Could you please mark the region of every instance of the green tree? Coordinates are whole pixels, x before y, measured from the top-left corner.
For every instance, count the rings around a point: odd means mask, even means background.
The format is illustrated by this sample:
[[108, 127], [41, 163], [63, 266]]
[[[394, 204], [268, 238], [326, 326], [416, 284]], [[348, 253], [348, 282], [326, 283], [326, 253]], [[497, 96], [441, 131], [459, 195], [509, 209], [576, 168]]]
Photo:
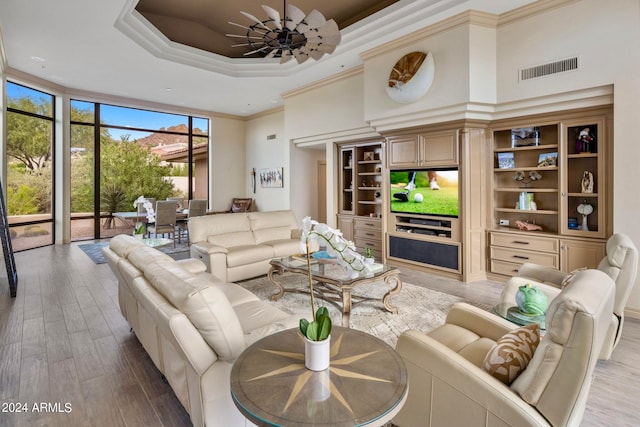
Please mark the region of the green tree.
[[[52, 136], [52, 122], [47, 120], [13, 112], [7, 112], [7, 156], [21, 162], [31, 171], [38, 170], [51, 160]], [[23, 111], [33, 112], [46, 116], [51, 116], [51, 104], [43, 99], [36, 100], [26, 97], [16, 99], [10, 98], [7, 106]]]
[[[132, 210], [134, 201], [140, 196], [152, 197], [161, 200], [174, 194], [173, 184], [163, 178], [169, 174], [169, 167], [160, 165], [161, 161], [158, 155], [152, 153], [146, 148], [139, 145], [135, 142], [103, 140], [101, 144], [101, 199], [105, 190], [109, 189], [110, 194], [120, 189], [126, 196], [118, 206], [118, 210]], [[104, 197], [108, 198], [105, 192]]]

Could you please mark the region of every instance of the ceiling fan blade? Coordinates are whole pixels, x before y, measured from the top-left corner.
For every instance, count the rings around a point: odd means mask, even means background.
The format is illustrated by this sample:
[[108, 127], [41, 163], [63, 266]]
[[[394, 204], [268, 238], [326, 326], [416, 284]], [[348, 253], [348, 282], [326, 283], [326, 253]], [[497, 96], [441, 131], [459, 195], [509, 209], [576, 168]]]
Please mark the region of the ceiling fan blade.
[[244, 44], [232, 44], [231, 47], [243, 47], [251, 45], [248, 43], [242, 43]]
[[262, 7], [266, 13], [268, 17], [272, 19], [274, 24], [278, 30], [282, 30], [281, 19], [278, 11], [268, 6], [264, 5], [262, 5]]
[[288, 50], [283, 50], [281, 57], [280, 64], [283, 64], [291, 60], [293, 57], [290, 51]]
[[324, 54], [325, 53], [317, 49], [313, 49], [310, 54], [311, 58], [317, 61], [321, 59]]
[[309, 27], [313, 28], [317, 28], [323, 25], [327, 22], [324, 16], [318, 11], [314, 9], [306, 16], [304, 20], [308, 25]]
[[293, 51], [293, 55], [298, 63], [298, 64], [302, 64], [304, 62], [308, 59], [309, 59], [309, 54], [308, 54], [304, 52], [300, 50], [302, 49], [294, 49]]
[[272, 58], [276, 55], [279, 50], [280, 49], [273, 49], [270, 53], [266, 55], [266, 58]]
[[246, 56], [250, 55], [263, 51], [269, 47], [270, 46], [266, 45], [262, 47], [249, 52], [244, 53], [243, 55]]
[[[229, 21], [228, 23], [235, 26], [240, 27], [247, 30], [256, 32], [260, 34], [264, 34], [267, 32], [263, 32], [256, 28], [255, 27], [253, 28], [243, 25], [232, 22]], [[270, 28], [269, 31], [271, 31]]]
[[261, 21], [254, 16], [248, 13], [241, 11], [239, 12], [249, 19], [255, 22], [255, 24], [268, 30], [272, 30], [261, 22], [263, 21]]
[[262, 37], [252, 36], [239, 35], [231, 34], [225, 34], [225, 36], [234, 38], [251, 39], [255, 39], [260, 40], [264, 39]]
[[305, 14], [302, 10], [291, 4], [286, 5], [288, 9], [288, 13], [286, 17], [285, 26], [290, 30], [294, 30], [299, 23], [305, 18]]

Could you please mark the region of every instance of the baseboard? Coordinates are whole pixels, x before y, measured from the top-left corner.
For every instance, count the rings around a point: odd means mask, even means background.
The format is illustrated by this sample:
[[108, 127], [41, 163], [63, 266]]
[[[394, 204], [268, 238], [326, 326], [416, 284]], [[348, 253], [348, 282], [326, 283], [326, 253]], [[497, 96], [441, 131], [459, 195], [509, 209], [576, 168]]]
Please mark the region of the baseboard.
[[640, 309], [632, 308], [625, 308], [624, 313], [625, 313], [625, 317], [628, 317], [640, 320]]

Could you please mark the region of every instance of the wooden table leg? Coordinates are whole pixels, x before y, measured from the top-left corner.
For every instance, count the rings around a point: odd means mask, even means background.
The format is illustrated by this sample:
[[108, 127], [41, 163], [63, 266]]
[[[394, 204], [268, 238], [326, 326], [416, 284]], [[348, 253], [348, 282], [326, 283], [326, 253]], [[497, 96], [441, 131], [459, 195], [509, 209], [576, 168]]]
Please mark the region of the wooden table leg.
[[352, 306], [351, 295], [351, 286], [345, 286], [341, 288], [342, 306], [342, 326], [350, 329], [350, 315]]
[[402, 288], [402, 282], [397, 275], [393, 275], [385, 278], [384, 282], [389, 285], [395, 282], [396, 286], [388, 292], [387, 292], [383, 298], [383, 303], [386, 309], [392, 313], [397, 314], [398, 310], [397, 306], [391, 305], [389, 299], [394, 295], [400, 292]]

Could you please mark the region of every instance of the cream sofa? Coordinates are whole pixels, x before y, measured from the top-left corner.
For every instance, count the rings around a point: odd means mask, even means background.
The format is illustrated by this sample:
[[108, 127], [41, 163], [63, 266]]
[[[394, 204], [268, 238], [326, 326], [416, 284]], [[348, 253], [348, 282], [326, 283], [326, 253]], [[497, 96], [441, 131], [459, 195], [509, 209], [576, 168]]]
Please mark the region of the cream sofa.
[[393, 421], [397, 426], [444, 426], [493, 427], [516, 426], [578, 426], [582, 418], [596, 362], [606, 336], [614, 303], [614, 282], [604, 273], [597, 270], [585, 270], [576, 274], [571, 284], [563, 289], [551, 303], [547, 312], [546, 331], [525, 370], [509, 386], [495, 378], [482, 368], [484, 358], [499, 338], [517, 326], [495, 315], [464, 303], [457, 303], [450, 311], [444, 325], [425, 335], [417, 331], [407, 331], [400, 336], [396, 348], [405, 361], [408, 371], [410, 386], [407, 402]]
[[238, 285], [218, 281], [205, 271], [204, 263], [194, 259], [178, 261], [128, 235], [119, 235], [112, 238], [108, 247], [103, 248], [103, 253], [118, 282], [119, 307], [141, 343], [159, 370], [166, 378], [195, 426], [244, 426], [248, 423], [233, 404], [230, 393], [230, 373], [234, 359], [253, 341], [279, 330], [296, 327], [298, 319], [288, 315], [268, 304]]
[[192, 244], [190, 248], [192, 258], [202, 260], [207, 266], [207, 270], [224, 282], [234, 282], [266, 274], [270, 267], [270, 259], [289, 256], [300, 252], [299, 229], [294, 213], [288, 209], [280, 211], [219, 214], [191, 218], [188, 225]]

